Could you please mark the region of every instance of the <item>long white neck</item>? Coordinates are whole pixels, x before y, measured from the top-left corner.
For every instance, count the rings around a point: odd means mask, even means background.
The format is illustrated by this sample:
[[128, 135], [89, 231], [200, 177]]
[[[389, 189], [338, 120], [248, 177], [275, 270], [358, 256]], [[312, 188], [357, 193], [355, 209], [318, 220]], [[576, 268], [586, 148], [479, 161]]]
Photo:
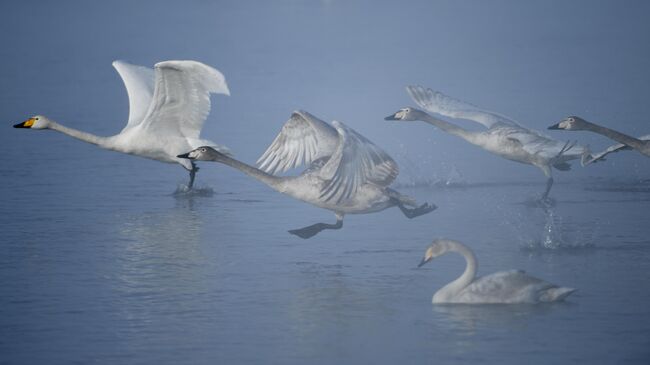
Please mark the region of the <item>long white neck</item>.
[[467, 130], [445, 121], [435, 118], [427, 113], [422, 112], [419, 119], [425, 122], [433, 125], [437, 127], [450, 134], [455, 135], [459, 137], [464, 139], [469, 142], [475, 144], [474, 138], [475, 134], [474, 132]]
[[642, 150], [647, 142], [638, 139], [625, 134], [587, 121], [582, 122], [586, 124], [583, 128], [591, 131], [608, 137], [618, 142], [637, 150]]
[[478, 263], [472, 251], [460, 242], [449, 240], [443, 240], [442, 243], [445, 248], [444, 252], [456, 252], [462, 255], [466, 261], [466, 268], [462, 275], [439, 290], [433, 295], [433, 302], [441, 302], [448, 301], [453, 298], [462, 290], [470, 284], [471, 284], [475, 277], [478, 267]]
[[57, 131], [72, 137], [83, 141], [92, 144], [97, 145], [101, 147], [108, 148], [108, 142], [110, 139], [110, 137], [103, 137], [84, 132], [64, 126], [55, 122], [50, 121], [50, 122], [47, 128]]
[[244, 163], [232, 158], [225, 155], [221, 155], [211, 160], [222, 163], [230, 166], [237, 169], [267, 185], [275, 190], [280, 191], [282, 187], [282, 183], [285, 179], [281, 177], [275, 176], [267, 173], [259, 169]]

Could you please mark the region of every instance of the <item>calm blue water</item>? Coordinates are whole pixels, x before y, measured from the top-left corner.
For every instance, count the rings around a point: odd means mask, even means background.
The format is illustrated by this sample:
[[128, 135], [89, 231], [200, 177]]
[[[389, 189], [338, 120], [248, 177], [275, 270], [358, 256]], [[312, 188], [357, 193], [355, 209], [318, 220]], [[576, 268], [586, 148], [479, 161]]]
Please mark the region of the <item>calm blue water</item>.
[[[498, 159], [425, 125], [387, 123], [382, 118], [410, 102], [402, 86], [417, 82], [508, 115], [540, 130], [572, 113], [637, 134], [648, 134], [647, 99], [650, 94], [648, 5], [644, 3], [586, 2], [389, 2], [296, 1], [217, 3], [67, 2], [46, 3], [24, 1], [0, 3], [0, 119], [5, 123], [0, 136], [0, 364], [132, 363], [255, 364], [353, 363], [466, 364], [649, 363], [650, 351], [650, 161], [631, 152], [621, 153], [603, 163], [555, 175], [554, 207], [544, 209], [529, 203], [544, 190], [542, 174], [534, 168]], [[432, 213], [409, 221], [396, 208], [371, 215], [346, 217], [344, 227], [303, 241], [286, 231], [334, 219], [334, 215], [281, 195], [225, 166], [203, 162], [196, 184], [214, 192], [211, 196], [177, 197], [171, 194], [188, 176], [182, 168], [97, 149], [54, 132], [10, 129], [11, 125], [39, 112], [67, 125], [101, 135], [119, 132], [127, 117], [127, 94], [109, 63], [116, 58], [147, 65], [166, 59], [196, 59], [219, 68], [227, 76], [232, 97], [216, 96], [203, 136], [229, 146], [242, 161], [254, 162], [294, 109], [305, 109], [327, 120], [340, 119], [385, 148], [403, 167], [396, 189], [440, 207]], [[479, 274], [518, 268], [557, 284], [579, 288], [565, 303], [535, 306], [432, 306], [433, 292], [463, 272], [463, 259], [449, 254], [420, 269], [415, 269], [429, 243], [435, 237], [454, 238], [472, 246], [480, 262]], [[579, 140], [596, 150], [609, 145], [606, 139], [585, 133], [555, 133], [556, 138]]]
[[[466, 363], [487, 360], [514, 364], [535, 359], [541, 363], [573, 362], [646, 363], [650, 338], [650, 242], [647, 227], [650, 191], [630, 193], [626, 184], [603, 183], [610, 191], [584, 183], [556, 185], [557, 206], [546, 211], [525, 204], [543, 185], [521, 185], [456, 188], [407, 188], [402, 191], [440, 205], [434, 213], [409, 221], [396, 209], [372, 215], [347, 217], [343, 231], [323, 233], [308, 241], [287, 234], [286, 230], [321, 221], [334, 221], [331, 215], [275, 193], [223, 167], [203, 166], [201, 181], [217, 190], [213, 197], [173, 198], [170, 184], [152, 181], [124, 160], [107, 153], [79, 172], [68, 163], [70, 179], [60, 161], [48, 161], [63, 171], [45, 177], [39, 162], [21, 172], [5, 171], [2, 184], [15, 193], [4, 198], [2, 219], [3, 233], [0, 266], [0, 348], [6, 363], [180, 363], [333, 363], [352, 362]], [[518, 267], [548, 280], [580, 289], [565, 304], [532, 306], [431, 306], [432, 292], [462, 272], [463, 260], [449, 255], [420, 270], [415, 267], [433, 237], [454, 237], [472, 246], [479, 258], [481, 274]]]

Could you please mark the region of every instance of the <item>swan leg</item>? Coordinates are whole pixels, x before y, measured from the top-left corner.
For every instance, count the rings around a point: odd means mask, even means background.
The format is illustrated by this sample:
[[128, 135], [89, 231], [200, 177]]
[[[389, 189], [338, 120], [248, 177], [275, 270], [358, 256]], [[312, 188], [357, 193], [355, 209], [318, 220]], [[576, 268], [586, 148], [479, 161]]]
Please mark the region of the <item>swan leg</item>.
[[548, 177], [547, 180], [545, 192], [543, 194], [541, 198], [542, 201], [546, 201], [547, 200], [554, 181], [552, 177]]
[[304, 239], [310, 238], [317, 234], [323, 230], [328, 229], [338, 229], [342, 228], [343, 224], [343, 216], [337, 214], [337, 220], [335, 224], [321, 223], [317, 223], [300, 229], [290, 230], [288, 232]]
[[403, 205], [400, 201], [396, 204], [406, 217], [410, 219], [426, 214], [436, 209], [437, 207], [435, 204], [425, 203], [416, 208], [408, 208]]
[[188, 188], [190, 191], [193, 187], [193, 185], [195, 178], [196, 173], [199, 169], [194, 162], [191, 162], [192, 168], [189, 173], [190, 177], [190, 180], [188, 184]]

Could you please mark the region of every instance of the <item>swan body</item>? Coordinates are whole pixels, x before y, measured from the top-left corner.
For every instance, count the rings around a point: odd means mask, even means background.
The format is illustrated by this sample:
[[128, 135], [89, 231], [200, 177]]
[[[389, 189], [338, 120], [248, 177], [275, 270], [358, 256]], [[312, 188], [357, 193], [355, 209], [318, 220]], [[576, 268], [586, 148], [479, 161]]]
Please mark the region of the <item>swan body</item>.
[[422, 108], [429, 112], [446, 117], [464, 119], [476, 122], [484, 126], [487, 130], [479, 131], [468, 130], [443, 120], [434, 117], [422, 110], [410, 107], [403, 108], [384, 119], [389, 120], [412, 121], [418, 120], [426, 122], [481, 148], [506, 159], [538, 167], [547, 176], [547, 187], [541, 199], [547, 198], [553, 183], [552, 168], [564, 171], [568, 170], [572, 167], [567, 162], [574, 159], [580, 159], [584, 162], [590, 154], [587, 148], [566, 142], [560, 142], [531, 129], [524, 127], [513, 120], [500, 114], [481, 109], [468, 103], [455, 99], [440, 92], [436, 92], [419, 86], [408, 86], [407, 91], [415, 102]]
[[610, 147], [592, 158], [588, 162], [595, 162], [604, 158], [607, 154], [625, 149], [633, 149], [647, 157], [650, 157], [650, 134], [637, 138], [632, 137], [622, 133], [587, 121], [577, 116], [570, 116], [558, 123], [547, 128], [553, 130], [585, 130], [600, 134], [620, 143]]
[[195, 61], [168, 61], [157, 63], [154, 70], [141, 66], [132, 65], [122, 61], [114, 61], [113, 65], [120, 75], [125, 85], [129, 98], [129, 117], [126, 125], [119, 134], [107, 137], [97, 136], [64, 126], [44, 116], [38, 115], [14, 126], [15, 128], [48, 129], [57, 131], [108, 150], [120, 152], [163, 162], [179, 164], [190, 172], [190, 181], [187, 187], [192, 188], [195, 174], [198, 169], [191, 161], [176, 157], [180, 153], [205, 145], [209, 145], [227, 154], [228, 149], [213, 142], [199, 137], [201, 129], [210, 110], [210, 93], [230, 94], [224, 76], [216, 69]]
[[425, 255], [419, 266], [421, 266], [435, 258], [449, 252], [457, 252], [466, 259], [466, 268], [461, 276], [437, 291], [433, 296], [432, 300], [433, 304], [450, 303], [480, 304], [495, 303], [509, 304], [520, 303], [538, 303], [560, 301], [576, 290], [572, 288], [560, 287], [529, 275], [520, 270], [514, 270], [499, 272], [476, 278], [478, 263], [472, 251], [466, 246], [458, 241], [443, 239], [438, 239], [433, 241], [432, 245], [426, 250]]
[[[318, 223], [308, 227], [290, 232], [304, 238], [309, 238], [324, 229], [341, 229], [344, 214], [363, 214], [377, 212], [393, 206], [398, 206], [407, 217], [412, 218], [429, 212], [435, 209], [435, 205], [425, 204], [418, 207], [413, 199], [403, 195], [388, 187], [398, 175], [398, 166], [390, 156], [363, 136], [342, 123], [334, 121], [331, 126], [305, 111], [296, 111], [285, 124], [277, 137], [258, 160], [259, 168], [245, 164], [208, 147], [201, 147], [179, 156], [193, 160], [216, 161], [233, 167], [264, 183], [277, 191], [297, 199], [334, 212], [337, 218], [337, 224]], [[309, 167], [297, 176], [276, 176], [275, 174], [304, 164], [309, 164]]]

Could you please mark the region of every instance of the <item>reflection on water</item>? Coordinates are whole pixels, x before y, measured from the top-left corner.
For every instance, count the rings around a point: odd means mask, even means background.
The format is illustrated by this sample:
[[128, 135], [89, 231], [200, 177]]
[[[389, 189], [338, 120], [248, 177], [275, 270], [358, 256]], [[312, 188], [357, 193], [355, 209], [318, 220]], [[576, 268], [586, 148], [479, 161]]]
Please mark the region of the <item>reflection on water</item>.
[[467, 334], [475, 334], [478, 329], [489, 327], [495, 327], [511, 329], [522, 328], [528, 325], [528, 321], [532, 318], [546, 315], [554, 311], [561, 310], [563, 306], [572, 305], [567, 302], [560, 302], [560, 303], [526, 304], [482, 304], [478, 305], [472, 304], [437, 304], [433, 305], [433, 312], [437, 315], [443, 317], [451, 328], [460, 329]]
[[116, 277], [112, 284], [121, 302], [116, 308], [120, 317], [144, 324], [156, 315], [151, 304], [158, 303], [158, 309], [182, 315], [192, 311], [183, 297], [203, 292], [201, 276], [206, 258], [201, 249], [201, 232], [204, 224], [203, 219], [194, 209], [194, 197], [175, 199], [175, 206], [169, 209], [128, 215], [119, 217], [121, 224], [119, 231], [125, 242], [116, 254]]

